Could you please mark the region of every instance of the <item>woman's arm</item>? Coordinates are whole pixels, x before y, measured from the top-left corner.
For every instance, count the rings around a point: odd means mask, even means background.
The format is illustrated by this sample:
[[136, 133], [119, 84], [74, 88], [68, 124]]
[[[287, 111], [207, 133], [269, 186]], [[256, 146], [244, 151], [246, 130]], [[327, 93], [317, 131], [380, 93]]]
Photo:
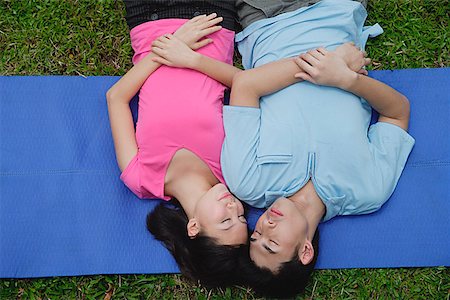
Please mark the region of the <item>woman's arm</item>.
[[150, 53], [131, 69], [112, 87], [108, 91], [106, 95], [110, 122], [114, 143], [116, 153], [116, 157], [120, 170], [123, 171], [130, 161], [137, 153], [137, 146], [134, 125], [129, 103], [134, 96], [139, 90], [145, 81], [160, 65], [160, 64], [151, 60], [157, 55]]
[[[134, 66], [114, 85], [109, 89], [106, 96], [111, 127], [116, 153], [116, 157], [120, 170], [123, 171], [131, 160], [136, 154], [138, 149], [135, 135], [135, 131], [129, 103], [134, 96], [140, 89], [146, 80], [161, 64], [152, 60], [158, 55], [151, 52]], [[217, 18], [216, 14], [198, 16], [190, 20], [180, 27], [174, 34], [180, 38], [186, 44], [193, 49], [198, 49], [212, 42], [210, 39], [204, 39], [202, 38], [221, 29], [221, 26], [216, 26], [223, 18]]]
[[372, 78], [360, 75], [349, 69], [343, 60], [333, 53], [321, 48], [313, 51], [312, 56], [302, 55], [295, 61], [304, 71], [299, 74], [298, 77], [316, 84], [334, 86], [343, 89], [363, 98], [380, 114], [378, 121], [390, 123], [398, 126], [406, 130], [408, 129], [410, 110], [409, 102], [407, 98], [396, 90], [381, 82]]
[[169, 35], [164, 35], [155, 40], [152, 44], [152, 51], [160, 56], [153, 59], [156, 62], [172, 67], [193, 69], [200, 72], [229, 87], [231, 87], [232, 81], [235, 74], [242, 71], [234, 66], [198, 53], [194, 51], [181, 40], [175, 36]]

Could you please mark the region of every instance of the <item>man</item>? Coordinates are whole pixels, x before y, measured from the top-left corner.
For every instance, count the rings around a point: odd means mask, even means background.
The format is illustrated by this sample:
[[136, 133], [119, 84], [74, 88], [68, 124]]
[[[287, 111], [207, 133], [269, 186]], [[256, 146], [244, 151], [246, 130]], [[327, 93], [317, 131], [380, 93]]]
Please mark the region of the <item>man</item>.
[[[353, 1], [324, 0], [314, 5], [251, 23], [236, 38], [246, 71], [237, 74], [233, 80], [230, 106], [224, 108], [224, 125], [226, 134], [221, 161], [225, 179], [232, 192], [240, 199], [253, 206], [269, 208], [258, 220], [250, 241], [250, 257], [252, 264], [241, 267], [245, 278], [257, 290], [269, 296], [282, 297], [292, 296], [303, 289], [314, 266], [318, 253], [318, 224], [338, 215], [363, 214], [375, 211], [392, 195], [415, 140], [406, 132], [409, 118], [409, 102], [403, 95], [378, 81], [352, 72], [338, 56], [327, 50], [352, 40], [362, 47], [370, 34], [379, 34], [382, 29], [376, 26], [363, 30], [366, 13], [364, 7]], [[271, 62], [305, 52], [296, 62], [302, 71], [296, 76], [309, 82], [293, 83], [290, 66], [267, 69]], [[369, 127], [372, 107], [380, 113], [379, 122]], [[271, 11], [284, 11], [273, 7]]]

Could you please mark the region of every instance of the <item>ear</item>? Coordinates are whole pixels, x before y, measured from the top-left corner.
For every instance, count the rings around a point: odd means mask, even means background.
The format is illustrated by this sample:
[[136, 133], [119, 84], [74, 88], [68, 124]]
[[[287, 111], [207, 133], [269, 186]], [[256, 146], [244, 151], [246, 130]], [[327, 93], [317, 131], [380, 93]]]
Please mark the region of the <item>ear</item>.
[[300, 260], [302, 264], [305, 265], [309, 264], [313, 259], [314, 255], [314, 249], [310, 241], [307, 239], [302, 247], [299, 248], [298, 252], [299, 262]]
[[195, 218], [193, 218], [188, 221], [187, 228], [188, 236], [192, 239], [196, 238], [196, 237], [200, 231], [200, 226], [198, 222]]

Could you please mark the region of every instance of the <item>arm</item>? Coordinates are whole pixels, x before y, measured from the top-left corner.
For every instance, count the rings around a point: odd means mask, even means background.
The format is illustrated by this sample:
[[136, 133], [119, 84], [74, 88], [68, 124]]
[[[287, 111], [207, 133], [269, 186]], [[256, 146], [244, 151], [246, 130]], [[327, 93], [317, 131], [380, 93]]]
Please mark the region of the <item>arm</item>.
[[139, 90], [145, 81], [161, 64], [151, 61], [155, 54], [150, 53], [131, 69], [112, 87], [108, 91], [106, 96], [107, 98], [108, 110], [116, 154], [116, 158], [120, 169], [122, 172], [137, 152], [137, 146], [134, 125], [130, 108], [129, 103], [133, 97]]
[[[293, 58], [289, 58], [274, 62], [249, 70], [243, 71], [227, 64], [202, 55], [193, 51], [178, 39], [172, 36], [166, 35], [155, 40], [152, 45], [152, 51], [160, 56], [154, 58], [154, 61], [171, 67], [188, 68], [195, 69], [228, 86], [232, 85], [230, 105], [234, 105], [254, 107], [259, 107], [259, 97], [272, 93], [292, 84], [302, 80], [293, 76], [302, 71], [296, 63]], [[348, 65], [356, 71], [360, 71], [362, 67], [370, 63], [370, 59], [365, 59], [363, 53], [352, 44], [348, 43], [341, 46], [336, 49], [336, 53], [345, 60]], [[365, 75], [365, 69], [360, 72]]]
[[[158, 55], [154, 53], [150, 53], [131, 69], [113, 86], [108, 90], [107, 95], [108, 110], [113, 138], [116, 152], [116, 156], [120, 170], [123, 171], [131, 160], [136, 154], [138, 150], [132, 116], [129, 103], [134, 96], [140, 89], [146, 80], [161, 64], [152, 60]], [[217, 14], [211, 14], [207, 16], [203, 15], [191, 19], [178, 29], [174, 34], [180, 38], [185, 44], [194, 49], [200, 48], [212, 42], [210, 39], [201, 39], [205, 36], [221, 29], [221, 26], [214, 26], [222, 20], [222, 18], [216, 18]]]
[[[287, 58], [258, 67], [253, 69], [247, 70], [242, 73], [236, 75], [233, 81], [233, 86], [230, 101], [230, 105], [255, 107], [259, 107], [259, 101], [260, 97], [273, 93], [277, 91], [304, 79], [298, 75], [304, 73], [302, 67], [296, 63], [296, 58]], [[370, 64], [370, 59], [366, 58], [364, 53], [362, 52], [351, 43], [347, 43], [338, 47], [334, 52], [336, 56], [341, 57], [345, 65], [349, 68], [362, 74], [366, 74], [366, 72], [362, 67]], [[313, 50], [303, 55], [310, 56]]]
[[241, 70], [229, 64], [217, 60], [201, 54], [194, 51], [190, 48], [182, 41], [176, 37], [171, 35], [165, 35], [155, 40], [152, 45], [152, 51], [160, 56], [153, 58], [154, 61], [171, 67], [186, 68], [192, 69], [200, 72], [229, 87], [230, 88], [235, 74], [241, 72]]
[[362, 76], [349, 69], [343, 60], [332, 53], [322, 48], [318, 48], [311, 56], [302, 55], [295, 62], [305, 71], [298, 74], [299, 78], [318, 84], [332, 86], [340, 88], [350, 92], [367, 100], [370, 105], [380, 114], [378, 121], [390, 123], [407, 130], [408, 126], [410, 110], [408, 99], [403, 95], [394, 89], [383, 83], [370, 77]]
[[259, 101], [262, 96], [270, 94], [302, 80], [293, 76], [300, 71], [300, 70], [292, 57], [263, 65], [259, 67], [241, 72], [235, 75], [233, 79], [230, 101], [230, 105], [236, 106], [255, 107], [259, 107]]

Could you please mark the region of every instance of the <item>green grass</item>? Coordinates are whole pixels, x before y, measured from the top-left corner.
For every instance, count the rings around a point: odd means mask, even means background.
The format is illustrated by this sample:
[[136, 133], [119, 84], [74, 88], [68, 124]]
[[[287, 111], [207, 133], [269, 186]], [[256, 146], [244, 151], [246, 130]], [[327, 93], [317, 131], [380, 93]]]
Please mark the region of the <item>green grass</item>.
[[[126, 25], [123, 18], [124, 12], [121, 1], [105, 0], [27, 0], [0, 0], [0, 75], [123, 75], [131, 66], [132, 51]], [[448, 1], [436, 0], [370, 0], [368, 24], [380, 23], [386, 32], [381, 36], [368, 42], [368, 52], [374, 62], [373, 69], [389, 69], [449, 66], [450, 59], [449, 46], [449, 17], [450, 5]], [[211, 291], [185, 282], [179, 275], [118, 275], [106, 276], [93, 276], [14, 280], [6, 279], [0, 280], [0, 299], [107, 299], [111, 297], [117, 299], [256, 299], [255, 295], [249, 290], [237, 287], [229, 289]], [[304, 299], [450, 299], [450, 269], [440, 268], [323, 270], [315, 272], [305, 294], [297, 298]]]

